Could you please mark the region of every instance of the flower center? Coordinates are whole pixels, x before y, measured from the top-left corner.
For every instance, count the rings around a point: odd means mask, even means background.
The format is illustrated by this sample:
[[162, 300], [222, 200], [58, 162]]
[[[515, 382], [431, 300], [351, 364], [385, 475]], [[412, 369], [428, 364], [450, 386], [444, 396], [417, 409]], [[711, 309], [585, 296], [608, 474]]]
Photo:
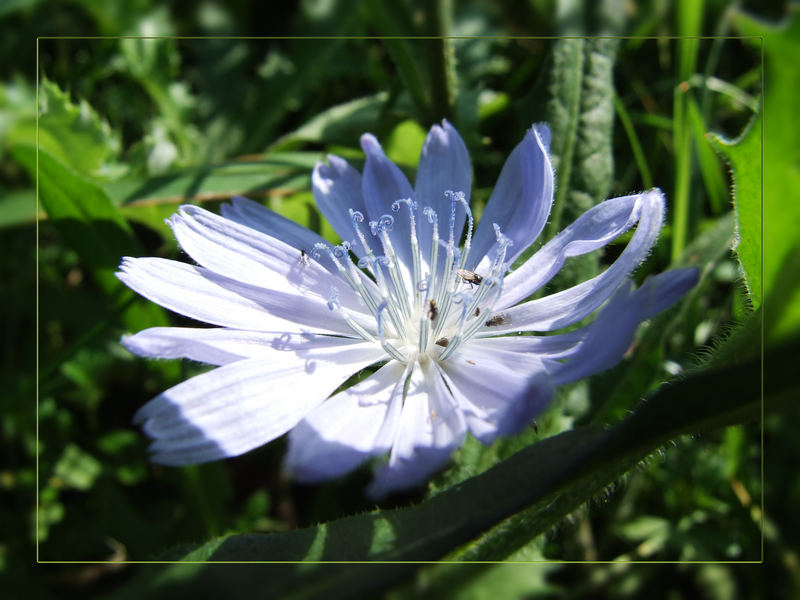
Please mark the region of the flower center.
[[[351, 208], [349, 212], [357, 238], [353, 243], [346, 241], [332, 248], [322, 242], [315, 246], [312, 256], [319, 258], [321, 251], [327, 252], [345, 281], [362, 299], [375, 320], [374, 325], [358, 320], [340, 304], [337, 288], [332, 288], [328, 307], [345, 320], [354, 332], [365, 340], [379, 343], [391, 357], [405, 364], [428, 357], [443, 361], [483, 327], [505, 323], [505, 317], [494, 313], [494, 307], [502, 291], [503, 279], [509, 265], [505, 261], [507, 249], [514, 243], [502, 233], [498, 225], [494, 224], [497, 242], [492, 260], [478, 261], [486, 272], [473, 272], [465, 268], [471, 247], [474, 221], [463, 191], [446, 191], [445, 196], [450, 202], [447, 241], [440, 239], [438, 214], [430, 207], [424, 207], [421, 223], [417, 218], [419, 205], [411, 199], [400, 199], [392, 204], [392, 211], [397, 213], [406, 205], [410, 228], [408, 247], [393, 244], [401, 234], [394, 231], [395, 217], [388, 214], [368, 223], [371, 240], [363, 230], [364, 214]], [[455, 226], [458, 207], [465, 211], [467, 219], [466, 235], [462, 246], [457, 245]], [[352, 258], [351, 251], [362, 257], [355, 264]]]

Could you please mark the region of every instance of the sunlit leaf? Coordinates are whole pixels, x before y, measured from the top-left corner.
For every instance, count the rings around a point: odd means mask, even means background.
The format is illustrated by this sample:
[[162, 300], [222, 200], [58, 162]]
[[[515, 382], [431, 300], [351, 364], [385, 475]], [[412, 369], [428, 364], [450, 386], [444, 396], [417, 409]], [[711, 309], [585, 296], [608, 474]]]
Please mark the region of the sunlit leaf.
[[101, 471], [102, 467], [99, 461], [73, 444], [69, 444], [65, 448], [54, 469], [54, 475], [59, 478], [62, 485], [83, 491], [90, 489]]
[[127, 326], [132, 328], [148, 325], [166, 324], [166, 319], [162, 309], [150, 303], [127, 304], [134, 295], [113, 275], [123, 256], [141, 255], [142, 250], [129, 225], [105, 193], [99, 187], [68, 169], [44, 149], [38, 151], [38, 170], [34, 148], [19, 146], [13, 150], [15, 158], [28, 169], [32, 177], [38, 176], [39, 186], [39, 201], [67, 245], [76, 251], [82, 262], [93, 274], [115, 310], [122, 311], [123, 319]]
[[[766, 92], [764, 111], [764, 127], [763, 270], [762, 286], [766, 301], [771, 304], [765, 312], [767, 340], [787, 339], [800, 334], [800, 288], [797, 277], [786, 276], [796, 272], [800, 263], [800, 246], [798, 242], [797, 229], [800, 222], [800, 148], [794, 128], [788, 125], [795, 121], [797, 91], [800, 87], [800, 72], [796, 67], [800, 59], [800, 12], [794, 8], [783, 23], [775, 25], [766, 24], [742, 12], [734, 13], [735, 28], [743, 35], [765, 36], [768, 41], [764, 44], [765, 80], [769, 82]], [[753, 38], [752, 42], [760, 45], [759, 38]], [[745, 265], [749, 275], [752, 265]], [[749, 135], [756, 138], [751, 128]], [[757, 145], [754, 138], [751, 145]]]
[[729, 141], [713, 135], [709, 137], [716, 148], [724, 155], [731, 165], [733, 184], [733, 196], [737, 219], [737, 234], [736, 253], [742, 267], [749, 294], [754, 307], [761, 306], [762, 232], [762, 178], [761, 155], [762, 150], [761, 121], [760, 117], [752, 122], [745, 133], [737, 141]]
[[71, 100], [68, 94], [60, 89], [56, 83], [44, 79], [39, 85], [39, 146], [67, 166], [78, 173], [86, 175], [102, 176], [104, 170], [110, 167], [110, 163], [116, 160], [120, 151], [120, 139], [105, 120], [100, 117], [84, 99], [77, 104]]

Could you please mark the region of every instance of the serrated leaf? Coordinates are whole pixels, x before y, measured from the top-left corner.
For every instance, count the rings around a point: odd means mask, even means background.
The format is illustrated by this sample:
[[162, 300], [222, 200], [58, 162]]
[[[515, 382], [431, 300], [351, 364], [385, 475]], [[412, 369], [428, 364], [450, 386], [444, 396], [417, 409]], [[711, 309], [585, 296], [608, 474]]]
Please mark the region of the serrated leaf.
[[800, 12], [796, 5], [789, 5], [787, 18], [778, 25], [766, 24], [742, 12], [733, 13], [733, 23], [740, 34], [751, 36], [765, 36], [766, 42], [763, 46], [765, 70], [764, 79], [769, 83], [765, 90], [764, 121], [764, 196], [763, 263], [762, 284], [765, 302], [766, 336], [768, 341], [786, 340], [800, 335], [800, 288], [797, 277], [791, 276], [800, 266], [800, 248], [797, 232], [800, 221], [800, 150], [795, 129], [791, 124], [795, 122], [797, 91], [800, 87], [800, 71], [796, 67], [800, 60]]
[[743, 271], [749, 295], [755, 309], [761, 305], [762, 233], [762, 182], [761, 153], [762, 149], [761, 118], [759, 115], [747, 128], [741, 137], [733, 142], [716, 135], [709, 136], [710, 141], [726, 158], [730, 164], [733, 182], [733, 198], [736, 216], [737, 234], [736, 253]]
[[61, 90], [56, 83], [44, 79], [39, 85], [39, 146], [70, 168], [80, 174], [97, 176], [102, 174], [103, 169], [116, 160], [120, 151], [120, 138], [86, 101], [73, 102], [67, 93]]

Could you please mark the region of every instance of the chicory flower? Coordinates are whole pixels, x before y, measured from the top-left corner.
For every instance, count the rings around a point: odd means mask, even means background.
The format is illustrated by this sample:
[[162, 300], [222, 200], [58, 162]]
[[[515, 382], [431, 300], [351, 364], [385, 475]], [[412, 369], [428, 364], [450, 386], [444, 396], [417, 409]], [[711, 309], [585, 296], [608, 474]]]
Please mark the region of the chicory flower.
[[[137, 355], [159, 358], [186, 358], [219, 367], [164, 391], [137, 412], [135, 419], [152, 439], [152, 461], [170, 466], [198, 463], [242, 454], [290, 432], [286, 465], [297, 481], [315, 482], [343, 475], [373, 457], [387, 454], [368, 491], [374, 498], [418, 485], [443, 466], [469, 433], [485, 444], [522, 430], [550, 402], [555, 387], [609, 368], [620, 360], [640, 323], [673, 304], [697, 281], [696, 269], [675, 270], [650, 278], [635, 291], [629, 277], [654, 244], [663, 222], [664, 197], [658, 189], [604, 201], [587, 211], [514, 271], [510, 265], [543, 232], [553, 201], [554, 177], [549, 155], [549, 129], [535, 124], [507, 159], [477, 228], [470, 208], [471, 168], [467, 150], [458, 132], [446, 121], [431, 128], [424, 145], [414, 188], [370, 133], [360, 139], [366, 158], [363, 175], [335, 155], [315, 167], [312, 179], [316, 205], [344, 242], [339, 246], [249, 200], [237, 197], [217, 215], [195, 206], [184, 206], [168, 221], [180, 245], [197, 265], [156, 258], [123, 258], [118, 277], [136, 292], [169, 309], [217, 328], [150, 328], [122, 340]], [[636, 225], [635, 232], [617, 260], [594, 278], [554, 294], [526, 301], [558, 273], [566, 259], [599, 249]], [[538, 335], [572, 325], [598, 310], [591, 324], [562, 334]], [[355, 374], [369, 368], [375, 371], [350, 387], [339, 389]]]

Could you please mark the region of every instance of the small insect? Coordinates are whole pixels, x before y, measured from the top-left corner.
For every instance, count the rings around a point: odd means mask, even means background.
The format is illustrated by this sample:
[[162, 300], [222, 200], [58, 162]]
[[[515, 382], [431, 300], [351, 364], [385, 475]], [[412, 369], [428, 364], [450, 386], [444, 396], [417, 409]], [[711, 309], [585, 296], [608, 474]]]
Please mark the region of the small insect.
[[435, 300], [431, 299], [429, 302], [427, 313], [427, 317], [432, 321], [438, 317], [439, 311], [437, 303]]
[[481, 314], [481, 310], [480, 307], [476, 307], [475, 311], [474, 312], [474, 316], [477, 317]]
[[449, 343], [449, 339], [447, 337], [443, 337], [436, 340], [435, 344], [443, 347], [447, 347]]
[[457, 269], [456, 273], [459, 278], [472, 285], [479, 285], [483, 280], [483, 276], [471, 271], [463, 269]]
[[498, 325], [508, 324], [511, 320], [506, 316], [508, 315], [500, 314], [489, 318], [485, 323], [486, 327], [500, 326]]
[[538, 425], [536, 420], [533, 420], [530, 426], [532, 427], [536, 435], [538, 435], [539, 431], [538, 429]]
[[468, 359], [467, 358], [466, 362], [471, 365], [476, 365], [476, 363]]
[[300, 254], [300, 262], [302, 266], [307, 266], [309, 263], [309, 257], [307, 253], [304, 249], [301, 249]]

